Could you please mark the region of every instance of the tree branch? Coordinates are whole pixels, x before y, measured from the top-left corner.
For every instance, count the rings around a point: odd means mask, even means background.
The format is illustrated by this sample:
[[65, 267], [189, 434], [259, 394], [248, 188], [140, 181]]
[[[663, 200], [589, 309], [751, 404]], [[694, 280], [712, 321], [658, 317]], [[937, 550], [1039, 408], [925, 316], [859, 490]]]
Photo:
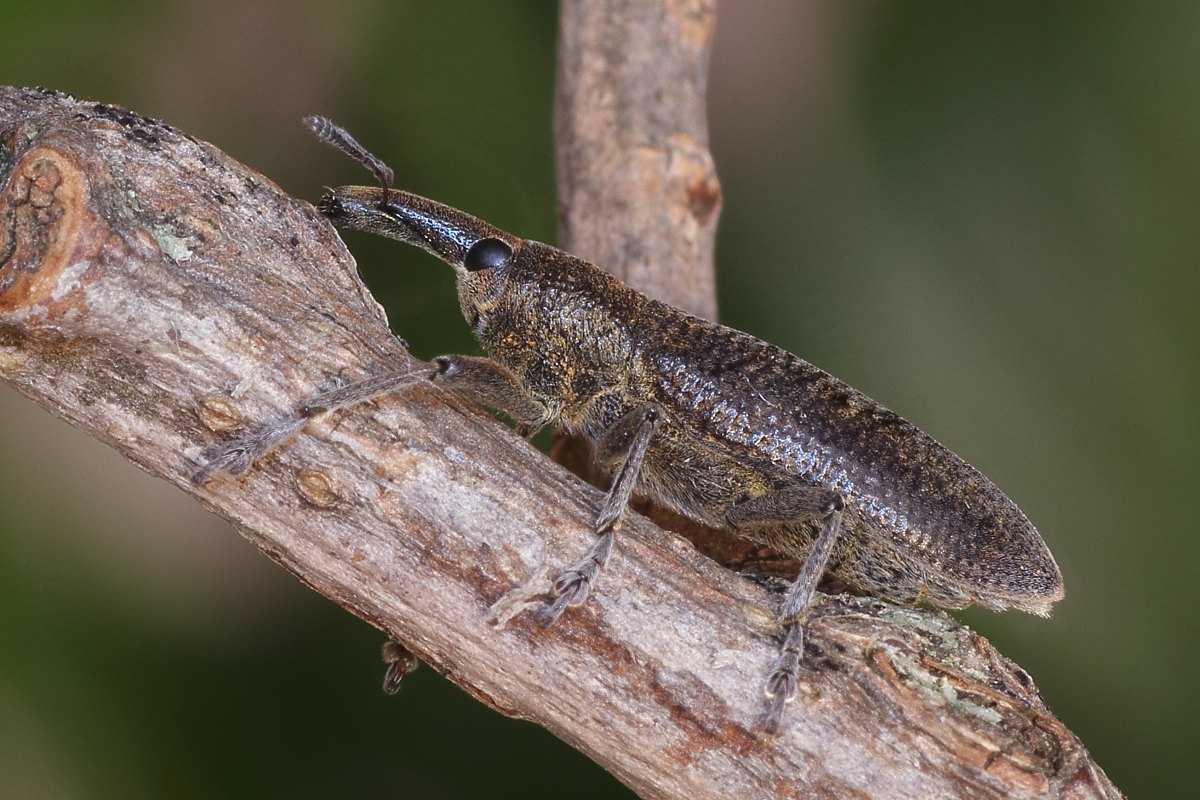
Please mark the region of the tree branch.
[[598, 493], [553, 465], [506, 428], [449, 395], [424, 387], [310, 424], [302, 434], [241, 477], [219, 479], [198, 490], [189, 481], [204, 448], [239, 426], [280, 416], [337, 377], [352, 379], [410, 363], [333, 229], [313, 208], [201, 141], [130, 112], [42, 90], [0, 89], [0, 377], [47, 409], [116, 448], [138, 466], [190, 492], [307, 584], [406, 645], [469, 692], [502, 713], [535, 720], [590, 755], [647, 798], [864, 796], [917, 797], [1119, 796], [1073, 735], [1047, 711], [1024, 672], [944, 615], [846, 598], [825, 599], [811, 624], [811, 672], [778, 740], [757, 732], [761, 679], [776, 650], [768, 625], [777, 599], [636, 516], [623, 527], [615, 556], [592, 598], [547, 631], [523, 613], [501, 627], [490, 622], [493, 607], [547, 565], [560, 566], [587, 547]]

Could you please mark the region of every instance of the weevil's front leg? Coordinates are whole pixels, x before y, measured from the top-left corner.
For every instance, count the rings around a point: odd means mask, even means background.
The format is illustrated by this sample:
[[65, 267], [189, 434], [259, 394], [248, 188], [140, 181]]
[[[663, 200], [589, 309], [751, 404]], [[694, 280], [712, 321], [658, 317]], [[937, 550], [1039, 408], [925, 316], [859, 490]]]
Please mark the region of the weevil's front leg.
[[350, 407], [428, 380], [510, 415], [525, 430], [536, 430], [550, 421], [549, 410], [528, 397], [513, 374], [500, 365], [485, 358], [451, 355], [437, 357], [429, 364], [410, 371], [388, 373], [322, 392], [299, 405], [294, 412], [209, 448], [204, 454], [204, 465], [193, 474], [193, 483], [202, 485], [218, 472], [227, 471], [235, 475], [242, 473], [261, 458], [299, 432], [310, 419], [325, 413]]
[[778, 731], [785, 705], [794, 698], [798, 683], [799, 667], [803, 657], [804, 623], [816, 591], [816, 587], [830, 560], [838, 535], [844, 503], [843, 497], [835, 491], [809, 486], [795, 486], [776, 490], [732, 506], [726, 513], [727, 522], [735, 529], [816, 519], [824, 521], [799, 574], [789, 589], [780, 613], [780, 622], [788, 629], [781, 652], [772, 666], [763, 690], [769, 700], [769, 705], [764, 721], [764, 728], [772, 734]]
[[612, 550], [614, 528], [621, 518], [637, 483], [649, 443], [660, 423], [662, 414], [658, 404], [651, 402], [622, 416], [597, 444], [597, 455], [601, 463], [620, 460], [620, 464], [614, 473], [609, 491], [594, 523], [597, 538], [580, 561], [560, 575], [552, 584], [551, 593], [553, 599], [538, 617], [547, 626], [554, 623], [567, 607], [582, 604], [587, 597], [592, 584], [605, 564]]
[[309, 420], [324, 413], [349, 407], [404, 388], [432, 375], [432, 368], [425, 367], [405, 372], [392, 372], [323, 392], [304, 402], [291, 413], [272, 422], [266, 423], [231, 439], [212, 445], [202, 456], [204, 463], [192, 476], [193, 483], [198, 486], [203, 485], [218, 472], [225, 471], [235, 475], [240, 474], [271, 451], [298, 433]]
[[555, 411], [531, 397], [514, 374], [499, 363], [483, 357], [456, 355], [445, 355], [433, 359], [434, 371], [431, 377], [434, 382], [454, 391], [479, 404], [501, 411], [516, 422], [520, 433], [527, 438], [554, 419]]

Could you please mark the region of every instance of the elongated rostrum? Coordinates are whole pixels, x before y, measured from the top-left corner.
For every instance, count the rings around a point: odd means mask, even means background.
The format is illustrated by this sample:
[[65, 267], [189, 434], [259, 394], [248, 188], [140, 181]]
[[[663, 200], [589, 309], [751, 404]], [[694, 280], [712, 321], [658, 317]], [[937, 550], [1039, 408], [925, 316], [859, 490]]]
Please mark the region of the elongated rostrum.
[[821, 576], [828, 571], [863, 593], [899, 603], [927, 603], [952, 610], [975, 604], [997, 610], [1012, 608], [1043, 615], [1064, 595], [1059, 568], [1032, 523], [990, 480], [909, 422], [817, 367], [751, 335], [695, 317], [637, 292], [598, 267], [551, 246], [513, 236], [465, 212], [391, 187], [391, 171], [342, 130], [323, 118], [308, 118], [311, 129], [373, 170], [380, 187], [349, 186], [327, 191], [319, 209], [340, 226], [373, 232], [418, 246], [447, 262], [456, 272], [460, 310], [490, 358], [453, 355], [436, 358], [421, 372], [381, 376], [316, 397], [300, 406], [295, 417], [219, 446], [196, 478], [201, 482], [220, 469], [240, 472], [318, 413], [360, 402], [415, 380], [431, 380], [509, 415], [527, 432], [552, 424], [589, 439], [612, 485], [595, 519], [595, 544], [552, 583], [540, 618], [549, 625], [569, 607], [583, 602], [613, 548], [613, 531], [631, 497], [639, 495], [709, 527], [721, 527], [804, 562], [779, 611], [782, 651], [766, 672], [764, 727], [777, 731], [785, 704], [795, 696], [802, 661], [804, 622]]

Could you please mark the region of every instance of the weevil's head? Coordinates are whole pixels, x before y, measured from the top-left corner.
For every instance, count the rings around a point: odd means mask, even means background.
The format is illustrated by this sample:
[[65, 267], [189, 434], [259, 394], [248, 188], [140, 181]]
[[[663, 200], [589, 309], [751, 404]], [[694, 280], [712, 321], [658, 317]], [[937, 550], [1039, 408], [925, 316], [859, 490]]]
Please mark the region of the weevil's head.
[[626, 321], [638, 315], [647, 300], [605, 271], [552, 246], [514, 236], [457, 209], [405, 192], [387, 190], [365, 187], [344, 187], [328, 191], [319, 207], [335, 224], [383, 235], [421, 247], [450, 264], [457, 274], [459, 305], [474, 334], [491, 356], [509, 366], [530, 365], [533, 373], [569, 374], [584, 362], [597, 374], [605, 364], [625, 364], [630, 349]]
[[463, 314], [476, 332], [481, 323], [503, 299], [513, 270], [521, 254], [524, 241], [465, 212], [411, 193], [374, 187], [351, 186], [328, 190], [320, 202], [319, 209], [338, 225], [390, 237], [419, 247], [442, 259], [454, 269], [458, 280], [458, 292]]

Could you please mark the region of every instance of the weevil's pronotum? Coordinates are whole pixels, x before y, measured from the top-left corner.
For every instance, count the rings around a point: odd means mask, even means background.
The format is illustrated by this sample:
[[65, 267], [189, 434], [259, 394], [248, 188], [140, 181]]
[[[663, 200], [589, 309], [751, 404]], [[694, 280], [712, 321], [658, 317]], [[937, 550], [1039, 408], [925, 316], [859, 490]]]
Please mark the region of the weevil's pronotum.
[[353, 404], [425, 378], [508, 414], [527, 432], [552, 424], [588, 438], [612, 484], [594, 522], [596, 540], [582, 558], [553, 581], [541, 619], [548, 624], [585, 599], [612, 550], [613, 532], [631, 496], [640, 495], [709, 527], [722, 527], [804, 562], [778, 613], [785, 634], [781, 653], [766, 671], [766, 728], [774, 730], [796, 689], [803, 651], [804, 622], [820, 577], [829, 571], [860, 591], [898, 603], [922, 602], [955, 610], [975, 603], [996, 610], [1013, 608], [1044, 615], [1063, 594], [1060, 572], [1042, 539], [1023, 513], [986, 477], [907, 421], [803, 359], [742, 332], [688, 315], [634, 291], [604, 270], [551, 246], [515, 237], [459, 210], [391, 187], [391, 171], [330, 122], [316, 117], [306, 120], [317, 135], [355, 157], [376, 175], [382, 187], [344, 187], [327, 191], [319, 208], [337, 224], [413, 243], [448, 262], [456, 273], [461, 310], [490, 358], [451, 355], [435, 358], [423, 372], [381, 376], [327, 393], [303, 404], [294, 416], [216, 448], [196, 479], [201, 482], [222, 468], [239, 473], [318, 413]]

